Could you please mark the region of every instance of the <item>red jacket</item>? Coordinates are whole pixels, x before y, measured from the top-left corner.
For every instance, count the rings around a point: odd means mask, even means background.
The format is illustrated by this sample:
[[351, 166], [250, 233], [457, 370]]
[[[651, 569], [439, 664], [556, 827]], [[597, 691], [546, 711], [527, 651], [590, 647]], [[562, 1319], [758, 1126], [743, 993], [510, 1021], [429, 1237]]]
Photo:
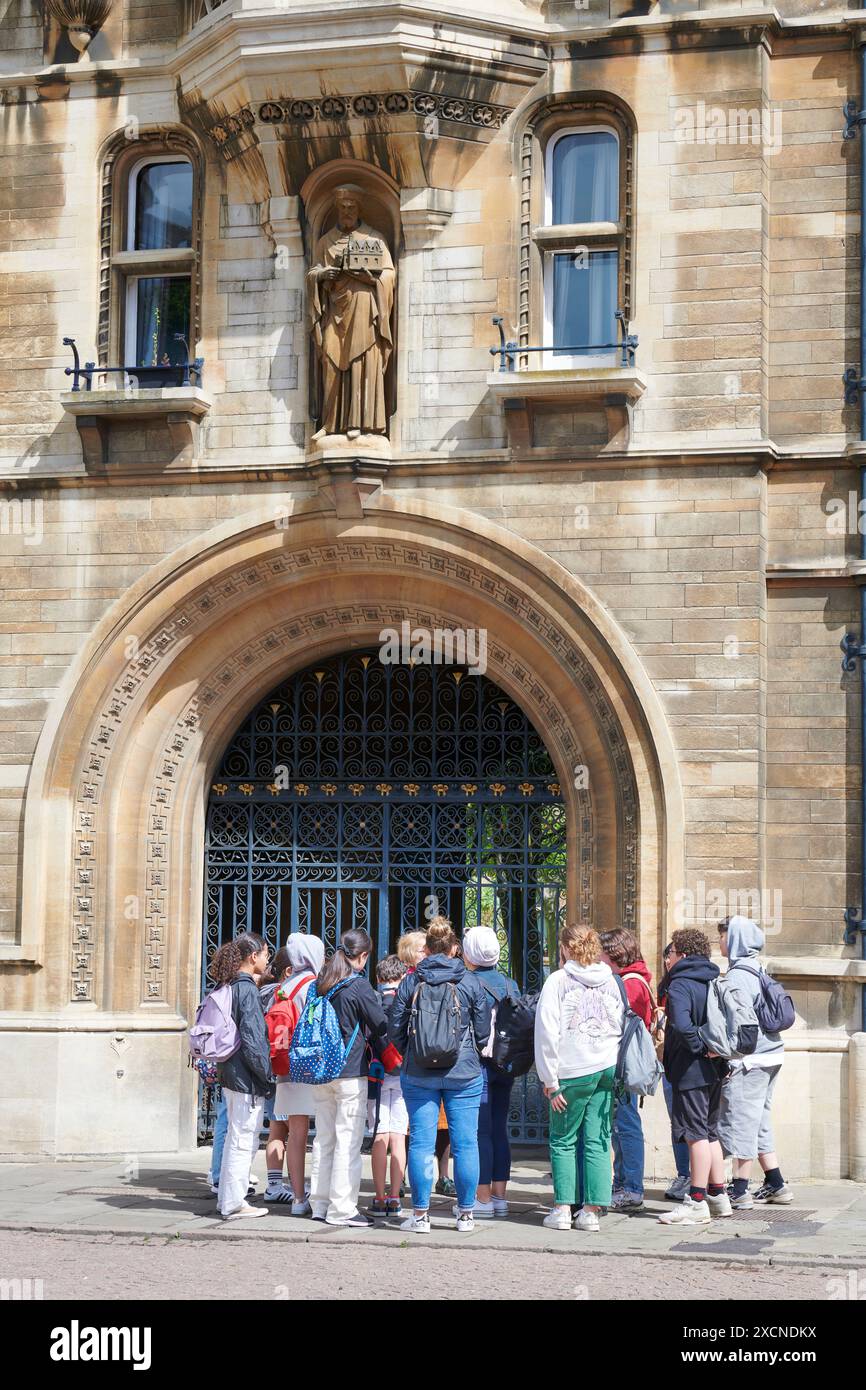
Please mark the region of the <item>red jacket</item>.
[[627, 978], [623, 981], [629, 1004], [633, 1011], [641, 1017], [649, 1029], [652, 1025], [653, 1017], [653, 1000], [650, 987], [651, 974], [643, 960], [639, 960], [615, 972], [622, 976], [640, 975], [640, 979]]

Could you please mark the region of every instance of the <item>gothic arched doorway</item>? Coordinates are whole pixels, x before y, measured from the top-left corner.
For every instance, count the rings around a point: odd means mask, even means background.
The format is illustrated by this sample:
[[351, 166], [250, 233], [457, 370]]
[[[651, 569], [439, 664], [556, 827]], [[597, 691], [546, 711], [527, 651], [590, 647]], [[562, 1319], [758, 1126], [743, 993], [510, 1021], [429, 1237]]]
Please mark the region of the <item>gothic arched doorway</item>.
[[[376, 960], [394, 950], [400, 933], [417, 927], [438, 908], [451, 918], [458, 932], [480, 923], [496, 928], [502, 944], [501, 966], [526, 991], [538, 990], [556, 958], [556, 940], [565, 909], [566, 857], [565, 806], [556, 773], [544, 743], [519, 706], [493, 682], [456, 665], [382, 664], [377, 652], [359, 652], [323, 660], [285, 680], [257, 705], [234, 735], [214, 774], [207, 811], [203, 969], [219, 944], [243, 929], [257, 932], [274, 948], [293, 930], [313, 931], [333, 950], [349, 925], [369, 930]], [[510, 1130], [515, 1141], [537, 1142], [544, 1134], [544, 1109], [533, 1072], [515, 1091]]]

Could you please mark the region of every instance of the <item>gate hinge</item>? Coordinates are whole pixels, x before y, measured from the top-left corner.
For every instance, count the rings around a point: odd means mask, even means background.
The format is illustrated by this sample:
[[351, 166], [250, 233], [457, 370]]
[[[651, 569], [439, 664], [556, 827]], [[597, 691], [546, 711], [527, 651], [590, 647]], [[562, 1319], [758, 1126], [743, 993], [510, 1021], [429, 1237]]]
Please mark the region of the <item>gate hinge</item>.
[[860, 110], [858, 100], [851, 98], [843, 108], [843, 114], [846, 123], [843, 132], [843, 139], [852, 140], [859, 133], [860, 129], [866, 122], [866, 111]]
[[845, 635], [840, 643], [840, 647], [843, 652], [842, 668], [846, 672], [853, 672], [856, 668], [857, 659], [863, 660], [866, 656], [866, 645], [853, 633], [845, 633]]

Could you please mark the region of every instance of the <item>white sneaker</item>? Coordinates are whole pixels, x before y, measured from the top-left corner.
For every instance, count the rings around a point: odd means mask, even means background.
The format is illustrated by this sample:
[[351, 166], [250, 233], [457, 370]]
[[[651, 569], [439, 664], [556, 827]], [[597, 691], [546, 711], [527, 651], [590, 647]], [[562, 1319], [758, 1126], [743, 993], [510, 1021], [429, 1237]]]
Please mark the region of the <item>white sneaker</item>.
[[599, 1218], [596, 1212], [590, 1211], [584, 1207], [578, 1213], [572, 1223], [574, 1229], [589, 1232], [598, 1232], [600, 1228]]
[[243, 1218], [259, 1218], [267, 1216], [269, 1211], [264, 1207], [255, 1207], [244, 1201], [238, 1209], [228, 1214], [222, 1215], [222, 1219], [226, 1221], [230, 1221]]
[[291, 1188], [284, 1183], [273, 1187], [268, 1185], [264, 1193], [264, 1202], [271, 1203], [292, 1204], [294, 1197]]
[[296, 1199], [292, 1200], [291, 1215], [301, 1217], [310, 1216], [312, 1209], [309, 1201], [306, 1197], [300, 1200]]
[[507, 1199], [503, 1198], [498, 1198], [494, 1196], [492, 1199], [493, 1213], [494, 1218], [503, 1218], [509, 1216], [509, 1205]]
[[459, 1213], [456, 1220], [456, 1230], [460, 1233], [465, 1234], [472, 1233], [475, 1229], [475, 1223], [474, 1216], [472, 1211], [465, 1211]]
[[399, 1230], [420, 1234], [429, 1234], [431, 1229], [430, 1224], [429, 1214], [425, 1212], [422, 1214], [413, 1214], [405, 1220], [400, 1223]]
[[572, 1221], [570, 1206], [557, 1206], [545, 1215], [542, 1225], [548, 1228], [559, 1230], [566, 1230], [571, 1229]]
[[683, 1176], [678, 1175], [671, 1183], [664, 1194], [666, 1199], [678, 1202], [682, 1202], [689, 1193], [690, 1183], [690, 1179], [689, 1175]]
[[[483, 1203], [476, 1200], [473, 1209], [473, 1214], [476, 1219], [492, 1219], [495, 1214], [494, 1204], [492, 1200], [487, 1203]], [[457, 1218], [460, 1214], [460, 1208], [455, 1204], [452, 1209], [452, 1214]]]
[[611, 1204], [611, 1209], [615, 1211], [620, 1211], [639, 1210], [643, 1205], [643, 1196], [639, 1193], [624, 1190], [614, 1194]]
[[687, 1194], [682, 1204], [663, 1214], [658, 1218], [659, 1224], [672, 1224], [694, 1226], [710, 1223], [712, 1219], [707, 1201], [695, 1202]]
[[733, 1210], [730, 1198], [725, 1192], [721, 1194], [713, 1195], [708, 1194], [706, 1199], [710, 1212], [712, 1218], [729, 1217], [733, 1215]]

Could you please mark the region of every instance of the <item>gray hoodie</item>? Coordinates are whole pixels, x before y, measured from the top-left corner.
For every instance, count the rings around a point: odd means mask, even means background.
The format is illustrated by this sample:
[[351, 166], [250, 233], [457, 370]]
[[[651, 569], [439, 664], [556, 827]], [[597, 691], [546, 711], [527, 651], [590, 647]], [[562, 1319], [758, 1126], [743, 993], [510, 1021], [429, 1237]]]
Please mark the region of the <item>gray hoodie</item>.
[[[765, 943], [764, 933], [753, 920], [736, 914], [730, 920], [727, 927], [728, 969], [725, 978], [727, 988], [753, 1006], [761, 994], [760, 976], [763, 970], [759, 957]], [[764, 1033], [759, 1024], [758, 1040], [755, 1052], [730, 1064], [747, 1070], [759, 1066], [777, 1066], [783, 1062], [784, 1044], [780, 1033]]]

